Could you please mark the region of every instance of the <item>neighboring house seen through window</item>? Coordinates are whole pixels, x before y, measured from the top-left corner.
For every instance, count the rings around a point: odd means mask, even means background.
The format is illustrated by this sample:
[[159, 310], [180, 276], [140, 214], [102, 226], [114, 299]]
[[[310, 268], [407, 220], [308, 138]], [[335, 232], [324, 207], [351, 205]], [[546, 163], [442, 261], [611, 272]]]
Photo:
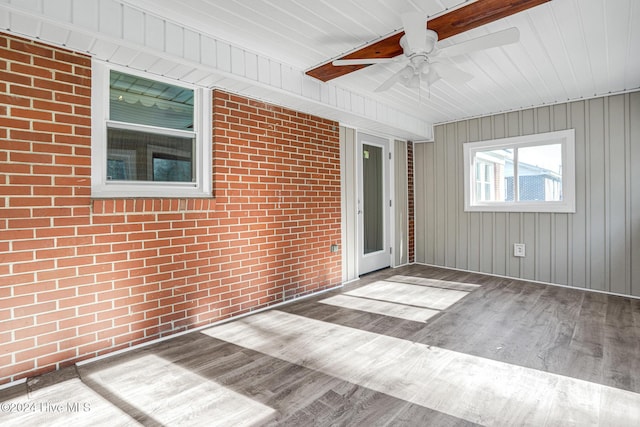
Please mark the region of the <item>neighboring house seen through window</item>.
[[558, 212], [575, 212], [574, 139], [574, 130], [564, 131], [485, 141], [464, 144], [465, 172], [465, 210], [470, 211]]
[[94, 60], [93, 72], [93, 134], [92, 197], [187, 197], [211, 195], [211, 97], [210, 90], [167, 80], [111, 67]]

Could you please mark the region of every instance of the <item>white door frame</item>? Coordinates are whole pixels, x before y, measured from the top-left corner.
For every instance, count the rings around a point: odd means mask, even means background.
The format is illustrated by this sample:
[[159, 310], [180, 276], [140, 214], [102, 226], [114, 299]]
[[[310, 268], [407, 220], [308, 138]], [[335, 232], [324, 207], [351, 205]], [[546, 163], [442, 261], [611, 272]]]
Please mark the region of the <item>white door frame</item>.
[[[391, 160], [393, 147], [392, 141], [387, 138], [380, 137], [365, 133], [357, 133], [357, 194], [356, 209], [358, 229], [357, 236], [358, 275], [382, 268], [393, 266], [393, 258], [392, 254], [394, 238], [393, 215], [392, 203], [393, 197], [392, 192], [394, 187], [393, 182], [393, 164]], [[364, 236], [364, 216], [362, 205], [363, 184], [362, 180], [363, 164], [363, 144], [381, 147], [383, 151], [382, 157], [383, 167], [383, 222], [385, 229], [383, 233], [383, 250], [365, 255], [363, 246]]]

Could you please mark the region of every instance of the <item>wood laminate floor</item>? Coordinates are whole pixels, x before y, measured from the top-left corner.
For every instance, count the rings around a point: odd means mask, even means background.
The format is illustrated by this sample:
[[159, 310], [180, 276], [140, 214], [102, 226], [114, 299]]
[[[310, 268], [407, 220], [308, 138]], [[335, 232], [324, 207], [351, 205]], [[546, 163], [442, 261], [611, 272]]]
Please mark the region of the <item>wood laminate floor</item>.
[[29, 380], [26, 385], [0, 391], [0, 425], [135, 425], [168, 426], [179, 425], [228, 426], [251, 425], [319, 426], [360, 425], [454, 426], [477, 425], [585, 426], [589, 425], [640, 426], [640, 300], [422, 266], [411, 266], [374, 273], [338, 291], [329, 292], [112, 357]]

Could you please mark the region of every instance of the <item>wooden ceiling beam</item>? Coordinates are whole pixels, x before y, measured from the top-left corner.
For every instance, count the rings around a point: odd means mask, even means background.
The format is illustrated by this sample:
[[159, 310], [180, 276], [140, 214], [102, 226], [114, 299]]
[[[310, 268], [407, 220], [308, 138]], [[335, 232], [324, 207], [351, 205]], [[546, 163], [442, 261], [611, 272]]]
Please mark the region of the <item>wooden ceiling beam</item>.
[[[438, 34], [438, 39], [442, 40], [520, 12], [552, 0], [479, 0], [468, 5], [428, 21], [426, 26]], [[338, 59], [390, 58], [403, 54], [399, 41], [404, 32], [400, 32], [362, 48]], [[370, 65], [333, 66], [331, 61], [305, 72], [310, 76], [325, 82], [361, 69]]]

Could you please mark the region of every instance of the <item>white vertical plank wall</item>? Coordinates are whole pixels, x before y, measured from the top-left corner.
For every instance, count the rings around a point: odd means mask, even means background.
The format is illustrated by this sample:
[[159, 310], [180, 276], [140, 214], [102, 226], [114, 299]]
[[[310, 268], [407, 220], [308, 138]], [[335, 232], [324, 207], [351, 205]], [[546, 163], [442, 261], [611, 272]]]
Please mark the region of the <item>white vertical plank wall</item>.
[[341, 210], [342, 244], [342, 276], [343, 283], [354, 280], [358, 278], [358, 240], [357, 207], [356, 203], [357, 197], [357, 152], [356, 133], [355, 129], [340, 126], [340, 150], [341, 172], [341, 190], [342, 206]]
[[[439, 125], [434, 128], [434, 143], [415, 144], [416, 208], [416, 262], [571, 286], [640, 297], [640, 91], [623, 94], [530, 109]], [[561, 130], [572, 128], [576, 131], [576, 214], [544, 213], [469, 213], [463, 211], [462, 146], [466, 142]], [[513, 244], [517, 242], [526, 243], [527, 257], [513, 258]]]

